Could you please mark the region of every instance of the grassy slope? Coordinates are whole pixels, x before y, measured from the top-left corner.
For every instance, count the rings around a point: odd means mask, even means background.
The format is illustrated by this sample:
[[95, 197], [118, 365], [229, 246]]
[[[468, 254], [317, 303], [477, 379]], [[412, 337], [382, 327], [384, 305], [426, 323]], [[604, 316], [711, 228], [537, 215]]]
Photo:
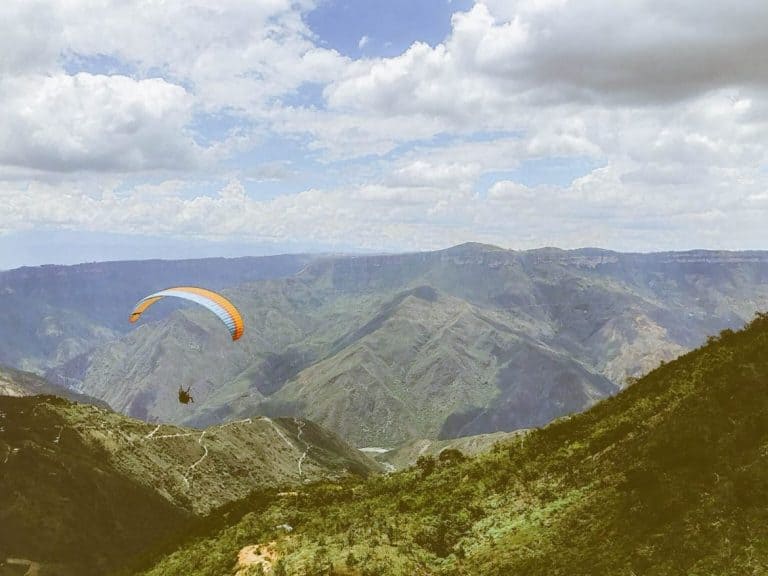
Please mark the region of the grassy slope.
[[[378, 469], [378, 465], [325, 430], [305, 420], [255, 418], [209, 427], [205, 431], [168, 425], [152, 425], [92, 406], [65, 402], [48, 396], [21, 399], [0, 397], [5, 430], [0, 436], [0, 463], [8, 451], [17, 448], [35, 458], [52, 458], [67, 466], [71, 458], [92, 455], [127, 478], [157, 492], [172, 504], [196, 513], [205, 513], [218, 506], [245, 496], [256, 487], [287, 485], [352, 474], [366, 475]], [[8, 476], [18, 473], [13, 467], [15, 459], [11, 458], [4, 471]], [[79, 448], [73, 452], [71, 443]], [[300, 474], [298, 463], [300, 459], [302, 463]]]
[[[66, 415], [42, 405], [65, 407], [70, 405], [66, 400], [50, 397], [0, 398], [0, 561], [9, 556], [28, 558], [45, 563], [53, 562], [66, 564], [73, 574], [102, 574], [105, 567], [141, 551], [151, 542], [170, 533], [189, 518], [189, 514], [168, 502], [150, 488], [126, 476], [114, 466], [105, 450], [90, 443], [81, 436], [73, 434], [54, 444], [57, 432], [68, 426]], [[36, 426], [30, 426], [30, 415], [34, 416]]]
[[367, 475], [379, 469], [377, 464], [315, 424], [297, 419], [254, 419], [211, 427], [204, 431], [172, 426], [154, 426], [95, 406], [79, 404], [51, 396], [0, 397], [0, 563], [8, 557], [28, 558], [48, 566], [62, 564], [57, 570], [75, 574], [103, 574], [108, 566], [118, 565], [199, 522], [193, 517], [247, 495], [256, 488], [295, 486], [325, 478], [341, 478], [350, 474]]
[[[305, 489], [301, 496], [270, 501], [256, 499], [239, 504], [246, 516], [229, 527], [191, 541], [147, 573], [154, 575], [230, 574], [240, 546], [277, 541], [281, 559], [275, 574], [411, 575], [415, 574], [472, 575], [654, 575], [765, 574], [768, 567], [768, 317], [761, 317], [740, 333], [724, 333], [720, 338], [656, 370], [616, 397], [605, 400], [584, 414], [568, 418], [498, 446], [489, 454], [463, 462], [424, 460], [415, 469], [358, 484], [320, 485]], [[274, 526], [288, 522], [295, 528], [288, 537]]]

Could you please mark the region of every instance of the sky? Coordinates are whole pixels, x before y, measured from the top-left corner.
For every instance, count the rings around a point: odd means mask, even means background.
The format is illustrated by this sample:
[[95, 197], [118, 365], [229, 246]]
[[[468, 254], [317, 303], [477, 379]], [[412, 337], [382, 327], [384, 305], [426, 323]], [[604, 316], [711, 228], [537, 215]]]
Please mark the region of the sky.
[[768, 33], [768, 3], [763, 0], [622, 0], [419, 0], [4, 0], [0, 12], [0, 269], [36, 264], [153, 257], [229, 256], [304, 251], [429, 251], [473, 240], [513, 249], [595, 246], [622, 251], [768, 248]]

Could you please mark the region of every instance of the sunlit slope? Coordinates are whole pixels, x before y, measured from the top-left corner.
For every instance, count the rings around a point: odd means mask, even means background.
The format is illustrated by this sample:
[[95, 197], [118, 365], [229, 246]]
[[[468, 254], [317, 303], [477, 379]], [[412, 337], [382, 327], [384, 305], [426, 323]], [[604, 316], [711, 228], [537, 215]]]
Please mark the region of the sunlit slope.
[[[253, 501], [254, 511], [234, 526], [191, 543], [156, 566], [149, 574], [220, 574], [229, 569], [244, 545], [274, 542], [280, 570], [287, 574], [405, 575], [422, 574], [509, 576], [565, 574], [585, 576], [627, 574], [662, 575], [727, 575], [762, 574], [768, 571], [768, 319], [761, 317], [740, 333], [729, 333], [649, 374], [631, 387], [587, 411], [500, 444], [492, 452], [464, 462], [459, 454], [448, 452], [439, 460], [423, 460], [412, 470], [341, 488], [324, 485], [303, 490], [303, 497], [271, 504]], [[288, 537], [271, 526], [279, 517], [295, 527]], [[221, 566], [206, 559], [221, 558]]]
[[279, 411], [281, 406], [287, 406], [337, 432], [358, 446], [390, 446], [415, 438], [456, 437], [480, 432], [487, 428], [510, 430], [544, 424], [561, 415], [584, 409], [618, 388], [601, 375], [593, 373], [567, 355], [529, 337], [513, 317], [479, 308], [426, 287], [421, 287], [399, 295], [378, 315], [350, 337], [351, 343], [332, 356], [305, 369], [266, 402], [262, 409]]
[[475, 456], [490, 450], [497, 444], [528, 432], [524, 429], [513, 432], [499, 432], [442, 440], [419, 439], [411, 441], [400, 446], [396, 449], [386, 452], [371, 452], [369, 455], [389, 468], [399, 470], [414, 466], [420, 457], [437, 457], [445, 450], [457, 450], [468, 456]]
[[[743, 324], [757, 309], [768, 306], [768, 259], [764, 253], [727, 253], [705, 252], [636, 255], [594, 250], [561, 251], [552, 249], [516, 252], [480, 245], [465, 245], [433, 253], [319, 259], [294, 278], [248, 284], [224, 291], [246, 315], [246, 334], [234, 344], [208, 311], [186, 308], [160, 321], [144, 324], [116, 343], [107, 344], [89, 356], [75, 382], [85, 392], [105, 399], [118, 410], [143, 418], [207, 425], [258, 413], [309, 416], [359, 445], [393, 444], [415, 438], [446, 438], [541, 425], [554, 417], [580, 409], [623, 386], [627, 376], [640, 374], [704, 341], [706, 334]], [[179, 385], [193, 385], [196, 404], [180, 407], [174, 397]]]

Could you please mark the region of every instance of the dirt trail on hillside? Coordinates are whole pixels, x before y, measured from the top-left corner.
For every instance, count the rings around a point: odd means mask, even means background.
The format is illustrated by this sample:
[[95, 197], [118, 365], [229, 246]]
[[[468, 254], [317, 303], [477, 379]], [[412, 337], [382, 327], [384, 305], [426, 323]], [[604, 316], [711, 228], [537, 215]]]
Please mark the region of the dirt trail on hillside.
[[36, 562], [27, 559], [15, 558], [7, 558], [5, 562], [8, 565], [13, 565], [28, 566], [28, 570], [25, 572], [24, 576], [39, 576], [40, 570], [40, 564]]
[[[297, 426], [298, 430], [296, 440], [304, 445], [305, 449], [301, 456], [297, 459], [298, 469], [298, 474], [301, 479], [303, 476], [302, 465], [308, 454], [310, 446], [302, 440], [303, 430], [305, 422], [294, 417], [294, 422]], [[261, 419], [269, 423], [287, 446], [293, 450], [300, 449], [291, 442], [274, 422], [268, 417], [261, 417]]]
[[297, 426], [298, 431], [297, 436], [297, 441], [301, 442], [304, 446], [306, 448], [298, 460], [298, 472], [300, 478], [303, 476], [302, 465], [308, 454], [310, 447], [307, 443], [302, 440], [303, 430], [305, 425], [305, 421], [294, 418], [294, 422]]

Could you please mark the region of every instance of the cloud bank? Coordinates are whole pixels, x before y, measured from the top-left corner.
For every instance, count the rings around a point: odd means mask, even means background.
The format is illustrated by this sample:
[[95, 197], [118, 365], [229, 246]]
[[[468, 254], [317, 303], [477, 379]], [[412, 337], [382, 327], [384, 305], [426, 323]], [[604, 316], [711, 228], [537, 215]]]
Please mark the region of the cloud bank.
[[768, 212], [768, 69], [763, 62], [768, 49], [768, 4], [746, 0], [707, 6], [691, 1], [656, 2], [633, 0], [614, 6], [592, 0], [486, 0], [452, 16], [450, 33], [437, 45], [418, 42], [394, 57], [377, 56], [363, 29], [358, 36], [365, 55], [355, 60], [333, 50], [333, 38], [319, 38], [306, 23], [315, 2], [280, 0], [253, 3], [210, 1], [148, 3], [113, 1], [98, 3], [12, 0], [0, 6], [0, 185], [0, 231], [56, 229], [237, 240], [314, 243], [382, 250], [430, 249], [473, 239], [513, 247], [598, 245], [614, 249], [766, 248], [762, 231]]

